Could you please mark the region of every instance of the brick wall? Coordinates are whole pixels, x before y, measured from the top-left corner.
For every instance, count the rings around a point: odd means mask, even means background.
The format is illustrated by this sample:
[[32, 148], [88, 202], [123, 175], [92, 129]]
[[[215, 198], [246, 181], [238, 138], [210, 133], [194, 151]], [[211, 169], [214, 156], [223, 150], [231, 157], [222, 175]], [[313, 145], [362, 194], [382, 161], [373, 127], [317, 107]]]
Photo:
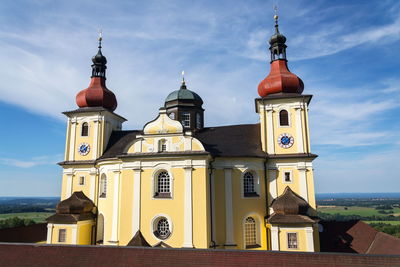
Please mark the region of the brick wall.
[[400, 255], [391, 256], [327, 253], [305, 253], [283, 252], [249, 251], [185, 249], [151, 248], [137, 248], [102, 246], [72, 246], [25, 244], [10, 244], [0, 243], [0, 266], [7, 266], [114, 266], [172, 266], [176, 267], [183, 266], [284, 266], [321, 266], [325, 267], [334, 266], [400, 266]]

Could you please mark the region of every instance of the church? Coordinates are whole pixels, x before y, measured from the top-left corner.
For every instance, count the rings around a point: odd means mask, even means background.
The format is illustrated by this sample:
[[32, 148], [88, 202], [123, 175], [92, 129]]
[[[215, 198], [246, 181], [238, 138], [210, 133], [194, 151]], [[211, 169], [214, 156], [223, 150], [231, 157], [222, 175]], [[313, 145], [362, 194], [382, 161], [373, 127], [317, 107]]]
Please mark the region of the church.
[[206, 114], [200, 94], [193, 92], [183, 79], [179, 89], [166, 96], [164, 106], [159, 109], [158, 116], [138, 130], [122, 130], [122, 124], [127, 120], [115, 112], [117, 105], [117, 96], [106, 87], [106, 57], [102, 54], [100, 37], [98, 53], [93, 57], [91, 81], [88, 88], [79, 92], [76, 97], [77, 109], [62, 113], [68, 118], [64, 161], [59, 163], [63, 170], [62, 179], [61, 202], [57, 205], [56, 213], [47, 219], [47, 244], [135, 246], [153, 246], [179, 248], [197, 248], [240, 249], [311, 252], [319, 251], [319, 241], [312, 162], [318, 156], [311, 153], [308, 110], [312, 95], [303, 94], [304, 85], [301, 79], [288, 70], [286, 52], [286, 37], [279, 32], [277, 15], [275, 17], [275, 32], [269, 40], [271, 57], [270, 72], [258, 87], [258, 96], [255, 100], [255, 110], [259, 115], [259, 123], [253, 124], [207, 127], [204, 123]]

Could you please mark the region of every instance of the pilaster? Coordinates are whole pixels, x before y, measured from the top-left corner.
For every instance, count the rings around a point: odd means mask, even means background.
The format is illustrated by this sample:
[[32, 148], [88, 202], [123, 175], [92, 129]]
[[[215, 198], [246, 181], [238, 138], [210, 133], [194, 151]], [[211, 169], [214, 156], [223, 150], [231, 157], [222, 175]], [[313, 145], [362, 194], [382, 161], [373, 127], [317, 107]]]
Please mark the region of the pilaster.
[[302, 108], [301, 106], [297, 106], [296, 108], [295, 106], [296, 114], [295, 116], [296, 120], [296, 124], [297, 148], [298, 153], [304, 153], [304, 147], [303, 130], [303, 126], [301, 118], [301, 114]]
[[272, 245], [271, 249], [277, 251], [279, 251], [279, 227], [275, 226], [272, 226], [271, 229], [271, 245]]
[[136, 167], [132, 170], [134, 171], [133, 190], [133, 200], [132, 227], [132, 233], [133, 235], [140, 229], [141, 201], [141, 174], [142, 170], [140, 167]]
[[265, 107], [266, 116], [267, 122], [266, 120], [267, 129], [266, 133], [263, 133], [266, 135], [267, 145], [267, 153], [271, 154], [275, 154], [275, 150], [274, 133], [273, 114], [273, 108], [271, 107]]
[[307, 246], [307, 250], [308, 252], [312, 252], [316, 251], [314, 249], [314, 242], [313, 231], [313, 227], [306, 227], [306, 232]]
[[184, 167], [185, 175], [185, 182], [184, 203], [184, 242], [183, 247], [193, 248], [193, 215], [192, 204], [193, 206], [192, 199], [192, 170], [194, 169], [190, 166], [186, 166], [188, 167]]
[[47, 226], [47, 242], [45, 243], [50, 244], [52, 243], [52, 238], [54, 225], [52, 223], [48, 223]]

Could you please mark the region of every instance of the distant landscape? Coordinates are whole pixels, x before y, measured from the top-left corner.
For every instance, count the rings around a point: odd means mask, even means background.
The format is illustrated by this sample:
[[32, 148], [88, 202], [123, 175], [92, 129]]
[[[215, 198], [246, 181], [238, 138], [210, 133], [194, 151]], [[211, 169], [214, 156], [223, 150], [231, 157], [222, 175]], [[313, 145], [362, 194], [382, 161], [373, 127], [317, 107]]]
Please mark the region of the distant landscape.
[[[347, 220], [361, 220], [369, 224], [378, 230], [400, 238], [400, 193], [325, 193], [325, 194], [316, 194], [318, 215], [321, 219], [326, 220], [346, 221]], [[57, 197], [0, 197], [0, 229], [14, 227], [46, 222], [44, 220], [55, 212], [55, 208], [60, 199]]]

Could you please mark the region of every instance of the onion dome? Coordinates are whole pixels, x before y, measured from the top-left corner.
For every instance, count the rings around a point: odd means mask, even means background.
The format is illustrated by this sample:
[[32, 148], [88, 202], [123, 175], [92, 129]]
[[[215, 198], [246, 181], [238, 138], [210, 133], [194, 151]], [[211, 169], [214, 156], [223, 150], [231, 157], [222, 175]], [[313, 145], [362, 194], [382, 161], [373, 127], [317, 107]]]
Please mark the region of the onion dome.
[[76, 101], [77, 105], [81, 108], [90, 107], [102, 107], [114, 111], [117, 106], [117, 101], [114, 93], [107, 88], [105, 83], [106, 77], [106, 65], [107, 61], [106, 57], [102, 53], [101, 48], [102, 48], [101, 44], [102, 38], [100, 34], [99, 41], [99, 49], [96, 55], [92, 59], [93, 64], [91, 65], [92, 69], [92, 73], [91, 80], [89, 87], [79, 92], [76, 97]]
[[77, 192], [75, 192], [68, 198], [58, 203], [56, 207], [56, 213], [59, 214], [79, 214], [88, 213], [92, 211], [94, 207], [94, 203], [81, 191]]
[[272, 204], [271, 204], [275, 214], [290, 215], [306, 215], [309, 208], [309, 204], [302, 198], [295, 193], [287, 186], [285, 189], [284, 193], [280, 196], [273, 200]]
[[286, 37], [279, 32], [278, 23], [278, 16], [276, 15], [274, 16], [275, 22], [275, 33], [271, 37], [269, 41], [270, 46], [271, 58], [271, 63], [270, 72], [266, 78], [258, 84], [258, 92], [261, 97], [265, 97], [271, 94], [280, 93], [292, 93], [301, 94], [304, 89], [304, 85], [302, 81], [299, 77], [289, 71], [287, 64], [286, 53]]

